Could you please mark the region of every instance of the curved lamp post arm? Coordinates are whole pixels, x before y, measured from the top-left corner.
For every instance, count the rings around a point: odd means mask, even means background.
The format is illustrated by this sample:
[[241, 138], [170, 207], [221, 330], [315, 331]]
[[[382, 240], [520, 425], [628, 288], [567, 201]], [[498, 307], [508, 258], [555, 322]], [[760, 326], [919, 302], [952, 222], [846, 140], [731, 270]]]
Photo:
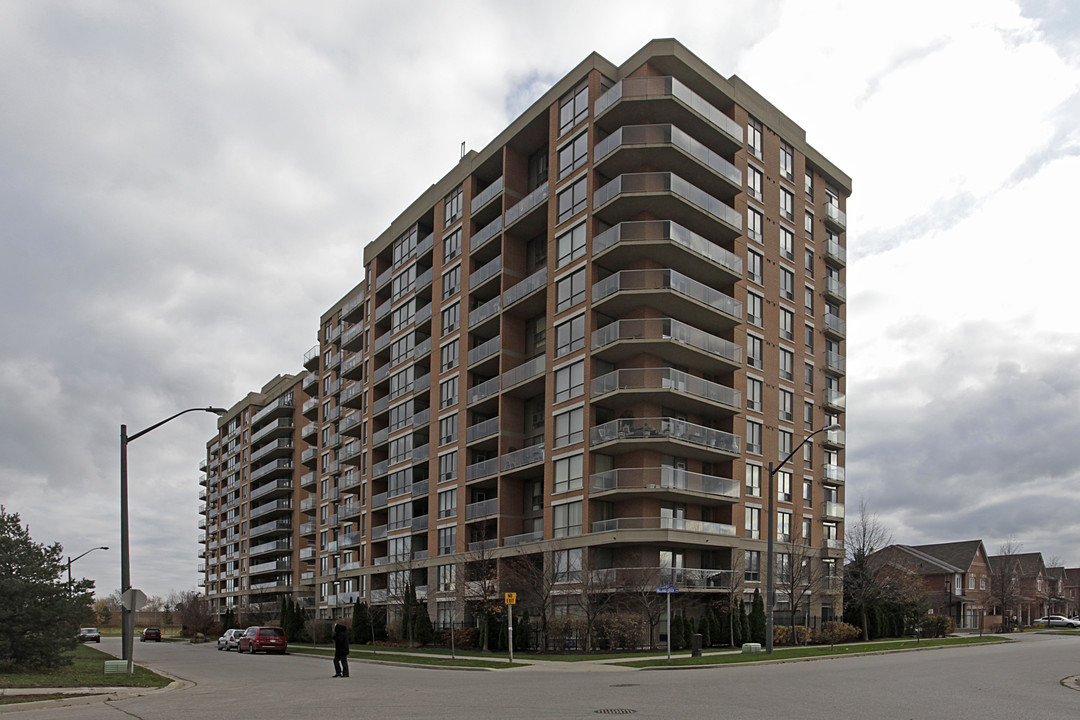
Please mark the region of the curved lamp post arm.
[[225, 414], [228, 411], [222, 408], [208, 407], [204, 408], [190, 408], [177, 413], [155, 424], [129, 436], [124, 433], [123, 436], [126, 442], [130, 442], [140, 437], [182, 415], [192, 412], [199, 411], [207, 412], [219, 415]]
[[67, 566], [68, 582], [69, 588], [72, 583], [71, 565], [76, 561], [96, 550], [109, 550], [109, 546], [99, 546], [90, 549], [74, 558], [68, 557]]

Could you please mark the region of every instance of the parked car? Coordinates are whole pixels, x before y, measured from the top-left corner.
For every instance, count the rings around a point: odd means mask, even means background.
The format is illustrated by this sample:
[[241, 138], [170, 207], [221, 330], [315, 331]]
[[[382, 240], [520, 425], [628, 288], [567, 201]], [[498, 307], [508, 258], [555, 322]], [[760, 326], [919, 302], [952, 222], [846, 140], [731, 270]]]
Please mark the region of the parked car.
[[1032, 622], [1036, 625], [1045, 624], [1049, 627], [1059, 627], [1080, 628], [1080, 621], [1072, 619], [1059, 615], [1042, 616]]
[[242, 629], [229, 629], [217, 640], [217, 649], [226, 651], [233, 649], [238, 648], [238, 639], [246, 632]]
[[78, 638], [79, 642], [94, 642], [101, 643], [101, 637], [99, 632], [96, 628], [90, 627], [80, 628]]
[[162, 638], [161, 629], [154, 627], [147, 627], [142, 632], [140, 642], [152, 641], [160, 642]]
[[253, 654], [260, 651], [267, 652], [274, 652], [285, 655], [287, 648], [287, 640], [284, 630], [279, 627], [252, 626], [246, 629], [238, 641], [237, 647], [238, 653], [249, 652]]

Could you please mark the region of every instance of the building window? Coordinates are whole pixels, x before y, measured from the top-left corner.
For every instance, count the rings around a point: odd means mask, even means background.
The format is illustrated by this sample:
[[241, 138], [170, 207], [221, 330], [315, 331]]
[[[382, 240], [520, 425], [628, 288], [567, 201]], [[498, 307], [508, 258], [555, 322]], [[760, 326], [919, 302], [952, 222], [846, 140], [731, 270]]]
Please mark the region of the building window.
[[461, 280], [461, 267], [460, 264], [442, 274], [442, 295], [443, 299], [448, 298], [460, 290]]
[[569, 187], [559, 192], [557, 196], [557, 223], [562, 223], [586, 208], [588, 199], [587, 192], [587, 178], [583, 177]]
[[811, 279], [814, 277], [814, 254], [812, 248], [806, 248], [804, 255], [804, 268], [807, 277]]
[[457, 366], [459, 359], [459, 339], [455, 339], [441, 346], [440, 351], [441, 371], [446, 371]]
[[763, 298], [753, 293], [747, 292], [746, 314], [747, 320], [750, 324], [761, 327], [763, 323], [762, 312]]
[[762, 369], [762, 339], [756, 336], [747, 334], [747, 366]]
[[778, 458], [782, 459], [787, 457], [792, 451], [793, 434], [791, 431], [782, 429], [778, 431], [778, 443], [779, 451]]
[[780, 250], [781, 256], [788, 260], [794, 260], [794, 235], [791, 230], [782, 227], [780, 230]]
[[456, 258], [461, 253], [461, 245], [462, 231], [459, 227], [443, 239], [443, 259], [444, 263]]
[[459, 329], [460, 325], [460, 302], [455, 302], [454, 304], [442, 310], [442, 334], [446, 335]]
[[745, 537], [749, 539], [760, 539], [760, 508], [752, 507], [747, 507], [745, 510]]
[[580, 548], [565, 550], [558, 550], [554, 551], [552, 556], [555, 582], [575, 582], [579, 581], [581, 577], [582, 557], [582, 549]]
[[[392, 279], [392, 293], [391, 302], [395, 302], [400, 299], [413, 290], [416, 273], [416, 268], [415, 264], [407, 268]], [[330, 358], [329, 353], [325, 363], [329, 363]]]
[[807, 362], [804, 366], [804, 387], [807, 392], [813, 392], [814, 386], [814, 366]]
[[439, 420], [439, 439], [440, 445], [450, 444], [457, 441], [458, 427], [458, 415], [456, 412]]
[[814, 287], [807, 285], [804, 290], [804, 305], [808, 315], [813, 315], [814, 301]]
[[779, 391], [779, 410], [778, 415], [780, 419], [789, 422], [793, 421], [793, 408], [794, 396], [792, 391], [781, 388]]
[[790, 471], [784, 470], [780, 470], [775, 473], [777, 494], [777, 500], [781, 502], [792, 503], [792, 475]]
[[555, 402], [560, 402], [581, 395], [584, 391], [584, 359], [555, 371]]
[[813, 176], [810, 171], [806, 171], [804, 178], [804, 187], [806, 199], [813, 203], [813, 193], [814, 187]]
[[557, 267], [561, 268], [584, 256], [586, 248], [586, 223], [582, 222], [574, 227], [556, 236], [557, 252]]
[[815, 329], [812, 325], [806, 324], [804, 327], [804, 343], [807, 354], [812, 355], [814, 350], [814, 333]]
[[558, 179], [561, 180], [567, 177], [577, 169], [585, 165], [588, 158], [588, 137], [587, 132], [583, 132], [558, 150]]
[[556, 339], [555, 358], [560, 357], [584, 348], [585, 326], [585, 316], [581, 315], [557, 325], [555, 329]]
[[438, 514], [439, 520], [456, 516], [457, 510], [456, 502], [457, 502], [457, 489], [450, 489], [438, 493], [439, 510]]
[[747, 237], [759, 243], [762, 243], [762, 233], [763, 217], [760, 212], [752, 208], [748, 208], [747, 213], [747, 224], [746, 233]]
[[761, 446], [762, 424], [754, 420], [748, 419], [746, 423], [746, 444], [748, 453], [760, 455], [762, 451]]
[[762, 469], [759, 465], [748, 464], [745, 466], [746, 486], [746, 492], [747, 496], [756, 497], [761, 497], [761, 475]]
[[560, 121], [559, 134], [562, 135], [587, 117], [588, 111], [588, 82], [584, 81], [560, 100]]
[[788, 309], [780, 308], [779, 313], [779, 333], [781, 338], [786, 340], [793, 341], [794, 339], [793, 327], [794, 323], [794, 313]]
[[[807, 443], [801, 447], [803, 447], [804, 468], [812, 471], [813, 465], [813, 443]], [[807, 430], [811, 429], [809, 426]]]
[[804, 479], [803, 484], [803, 506], [807, 508], [812, 508], [812, 480], [808, 479]]
[[776, 540], [780, 542], [791, 542], [791, 527], [792, 513], [780, 510], [777, 514], [777, 531]]
[[794, 181], [794, 150], [792, 146], [785, 142], [781, 143], [780, 162], [780, 173], [782, 177], [790, 181]]
[[456, 526], [452, 526], [438, 529], [437, 535], [438, 539], [438, 555], [445, 555], [454, 553], [456, 548]]
[[781, 379], [791, 381], [793, 380], [793, 365], [794, 355], [792, 351], [782, 348], [779, 350], [779, 374]]
[[807, 239], [813, 240], [814, 214], [808, 211], [804, 215], [804, 234]]
[[444, 227], [447, 227], [461, 218], [463, 210], [463, 192], [460, 186], [445, 197], [444, 204]]
[[410, 354], [414, 348], [415, 342], [415, 337], [412, 333], [391, 344], [391, 366], [394, 366], [408, 359]]
[[553, 506], [553, 537], [557, 538], [571, 536], [580, 535], [582, 531], [582, 501], [575, 501]]
[[439, 456], [439, 475], [438, 480], [440, 483], [450, 481], [456, 479], [457, 475], [457, 450]]
[[557, 460], [554, 463], [555, 478], [553, 492], [558, 493], [583, 489], [583, 455], [579, 454]]
[[745, 550], [744, 553], [744, 580], [747, 582], [760, 582], [760, 551]]
[[794, 300], [794, 272], [785, 268], [780, 268], [780, 295], [785, 299], [792, 301]]
[[[804, 429], [808, 431], [812, 431], [814, 426], [813, 421], [814, 404], [808, 401], [804, 401]], [[805, 447], [811, 447], [808, 443]]]
[[555, 431], [554, 442], [555, 448], [583, 441], [583, 408], [577, 408], [568, 412], [554, 415]]
[[756, 119], [751, 117], [748, 121], [747, 134], [746, 140], [749, 153], [760, 160], [762, 155], [762, 123]]
[[585, 269], [583, 268], [558, 280], [556, 284], [557, 304], [556, 309], [560, 312], [584, 301], [586, 288], [585, 275]]
[[455, 376], [441, 382], [440, 385], [440, 408], [445, 409], [453, 406], [458, 403], [458, 377]]
[[780, 215], [786, 220], [794, 222], [794, 194], [785, 189], [781, 189], [780, 200]]
[[762, 200], [762, 172], [753, 166], [748, 166], [747, 173], [747, 191], [749, 196], [754, 199], [760, 201]]
[[[456, 574], [456, 566], [448, 564], [438, 566], [438, 588], [440, 592], [451, 592], [455, 590]], [[440, 604], [440, 611], [444, 608], [451, 609], [446, 603]]]
[[758, 284], [763, 284], [763, 256], [753, 250], [749, 250], [747, 256], [747, 279]]
[[762, 390], [762, 381], [758, 379], [748, 377], [746, 384], [746, 405], [748, 410], [761, 412], [762, 408], [761, 396]]
[[391, 332], [396, 333], [403, 329], [407, 324], [411, 322], [414, 314], [415, 300], [409, 300], [400, 307], [392, 311], [391, 319]]

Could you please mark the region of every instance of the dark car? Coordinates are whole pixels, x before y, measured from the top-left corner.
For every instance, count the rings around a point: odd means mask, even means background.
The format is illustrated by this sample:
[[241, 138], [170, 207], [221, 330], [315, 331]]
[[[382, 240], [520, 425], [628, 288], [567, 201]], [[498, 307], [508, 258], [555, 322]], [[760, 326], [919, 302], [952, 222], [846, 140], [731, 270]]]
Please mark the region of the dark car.
[[95, 628], [88, 627], [84, 628], [80, 628], [78, 639], [81, 642], [94, 642], [101, 643], [101, 637], [99, 631]]
[[147, 627], [142, 631], [141, 638], [141, 642], [152, 641], [160, 642], [162, 639], [162, 635], [160, 629], [155, 627]]
[[260, 651], [269, 653], [274, 652], [285, 655], [287, 648], [287, 640], [284, 630], [278, 627], [254, 626], [246, 629], [243, 635], [239, 638], [237, 649], [239, 653], [248, 652], [254, 654]]

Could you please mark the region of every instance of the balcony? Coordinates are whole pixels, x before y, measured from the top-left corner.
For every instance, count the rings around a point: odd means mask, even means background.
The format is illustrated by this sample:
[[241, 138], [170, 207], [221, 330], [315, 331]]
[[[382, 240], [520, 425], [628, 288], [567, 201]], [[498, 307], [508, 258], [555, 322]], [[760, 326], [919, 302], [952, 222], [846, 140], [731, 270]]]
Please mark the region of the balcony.
[[468, 354], [468, 364], [470, 367], [496, 355], [500, 352], [501, 346], [500, 336], [495, 336], [470, 350]]
[[828, 277], [826, 280], [826, 287], [825, 292], [827, 296], [839, 302], [846, 302], [846, 286], [836, 278]]
[[825, 464], [823, 467], [823, 476], [825, 481], [841, 483], [845, 482], [845, 468], [842, 466], [830, 464]]
[[[503, 293], [502, 298], [502, 302], [503, 308], [508, 308], [532, 294], [546, 287], [547, 283], [547, 269], [545, 266], [520, 282], [516, 284]], [[533, 303], [530, 305], [535, 305], [538, 303]]]
[[842, 375], [842, 374], [846, 373], [846, 360], [844, 356], [835, 352], [827, 352], [825, 355], [825, 365], [826, 369]]
[[294, 402], [292, 393], [291, 392], [286, 395], [278, 398], [270, 403], [252, 417], [251, 424], [253, 427], [259, 425], [265, 420], [276, 414], [289, 414], [294, 407]]
[[736, 456], [740, 454], [740, 437], [731, 433], [713, 429], [671, 417], [650, 418], [623, 418], [592, 427], [590, 431], [590, 447], [596, 447], [616, 442], [620, 453], [641, 450], [655, 450], [669, 454], [689, 456], [705, 460], [715, 460], [713, 453], [719, 452]]
[[498, 514], [498, 498], [490, 498], [483, 501], [472, 503], [466, 505], [466, 522], [495, 516]]
[[592, 526], [592, 532], [596, 533], [601, 532], [635, 530], [658, 530], [679, 531], [703, 534], [735, 537], [736, 529], [734, 525], [667, 517], [632, 517], [630, 518], [618, 518], [594, 522]]
[[548, 182], [545, 182], [532, 191], [514, 205], [506, 210], [504, 225], [508, 227], [522, 218], [526, 216], [533, 210], [547, 201], [549, 188]]
[[271, 442], [263, 446], [252, 452], [250, 460], [254, 464], [266, 457], [285, 455], [291, 455], [294, 446], [292, 440], [283, 438]]
[[293, 484], [291, 478], [282, 478], [257, 487], [251, 490], [249, 499], [253, 501], [258, 498], [268, 497], [272, 495], [279, 495], [290, 494], [293, 488]]
[[680, 591], [730, 589], [732, 585], [731, 570], [719, 568], [676, 568], [654, 567], [619, 567], [595, 570], [590, 575], [593, 586], [625, 589], [630, 588], [653, 587], [664, 584], [675, 584]]
[[471, 310], [468, 317], [469, 328], [472, 328], [487, 319], [497, 315], [501, 307], [501, 297], [496, 297]]
[[718, 409], [736, 412], [742, 409], [742, 394], [734, 389], [672, 368], [638, 368], [617, 370], [593, 379], [591, 385], [591, 394], [594, 399], [606, 398], [615, 404], [624, 399], [629, 404], [640, 402], [643, 395], [661, 392], [666, 394], [658, 399], [664, 406], [695, 413], [715, 413]]
[[834, 448], [844, 448], [846, 441], [846, 434], [844, 430], [833, 430], [825, 432], [824, 441], [823, 441], [826, 446]]
[[[539, 355], [503, 373], [501, 377], [501, 386], [504, 391], [509, 391], [529, 382], [534, 379], [541, 378], [545, 375], [546, 359], [545, 355]], [[516, 394], [526, 394], [537, 389], [530, 384], [520, 389], [521, 393]]]
[[261, 466], [251, 471], [250, 480], [253, 482], [261, 478], [288, 473], [292, 471], [293, 464], [291, 458], [279, 458]]
[[472, 443], [491, 436], [499, 434], [499, 417], [494, 417], [479, 423], [469, 426], [466, 431], [466, 443]]
[[320, 346], [317, 344], [304, 353], [303, 359], [303, 366], [310, 371], [317, 371], [319, 365], [320, 351]]
[[629, 266], [645, 258], [661, 262], [664, 266], [716, 285], [722, 285], [743, 278], [743, 263], [740, 257], [710, 240], [670, 221], [632, 221], [619, 223], [593, 238], [593, 256], [595, 260], [616, 267]]
[[701, 474], [671, 467], [653, 467], [649, 468], [620, 468], [590, 475], [591, 494], [610, 493], [655, 496], [662, 500], [685, 502], [688, 495], [698, 495], [703, 500], [737, 500], [740, 496], [740, 483], [731, 478]]
[[846, 321], [834, 314], [830, 313], [825, 313], [825, 332], [830, 335], [843, 340], [846, 336]]
[[491, 459], [466, 466], [466, 482], [477, 480], [496, 475], [499, 469], [499, 458], [491, 458]]
[[618, 176], [596, 191], [594, 198], [594, 211], [600, 219], [615, 224], [627, 218], [647, 212], [659, 217], [674, 220], [694, 232], [708, 236], [716, 236], [730, 240], [742, 233], [742, 217], [734, 208], [675, 174], [668, 172], [646, 172], [642, 173], [628, 173]]
[[[342, 345], [343, 349], [354, 352], [360, 350], [363, 344], [363, 339], [364, 325], [359, 323], [353, 325], [342, 334]], [[343, 367], [342, 374], [345, 371]]]
[[824, 395], [824, 405], [829, 409], [842, 412], [846, 410], [846, 394], [830, 388], [826, 388]]
[[499, 216], [471, 236], [470, 241], [470, 252], [475, 252], [485, 245], [502, 231], [503, 227], [503, 218]]
[[846, 266], [846, 249], [838, 242], [834, 240], [828, 240], [825, 245], [825, 254], [826, 260], [835, 262], [839, 266]]
[[497, 395], [500, 389], [500, 377], [494, 377], [475, 386], [469, 389], [467, 395], [467, 404], [471, 405], [489, 397]]
[[705, 369], [715, 372], [717, 360], [728, 369], [735, 369], [742, 366], [742, 348], [730, 341], [671, 318], [649, 318], [642, 319], [618, 320], [593, 332], [592, 337], [592, 348], [601, 359], [617, 363], [642, 353], [650, 353], [667, 358], [670, 362], [689, 367]]
[[636, 170], [644, 166], [661, 167], [672, 171], [698, 185], [714, 187], [723, 192], [729, 202], [743, 189], [742, 173], [728, 160], [671, 123], [650, 125], [631, 125], [620, 127], [594, 147], [594, 163], [605, 176], [611, 177]]
[[501, 472], [506, 473], [544, 461], [544, 444], [540, 443], [518, 450], [514, 450], [501, 456], [500, 461]]
[[291, 520], [279, 519], [255, 526], [250, 527], [248, 537], [254, 537], [274, 533], [291, 533], [292, 529], [292, 525]]
[[650, 120], [669, 120], [692, 133], [696, 137], [706, 140], [709, 145], [730, 153], [743, 148], [743, 130], [741, 126], [678, 79], [669, 76], [627, 78], [618, 82], [596, 100], [593, 109], [595, 122], [603, 127], [614, 128]]
[[826, 501], [824, 504], [823, 517], [830, 520], [844, 520], [844, 506], [842, 503]]
[[543, 531], [539, 532], [533, 532], [510, 536], [505, 537], [503, 540], [504, 547], [510, 547], [522, 544], [543, 541]]
[[292, 502], [288, 499], [278, 499], [262, 505], [252, 507], [249, 513], [249, 519], [254, 519], [272, 513], [291, 513], [292, 509]]
[[619, 317], [642, 305], [647, 305], [658, 310], [665, 315], [699, 318], [704, 311], [716, 314], [708, 318], [709, 324], [719, 327], [730, 326], [741, 322], [743, 317], [742, 303], [728, 295], [676, 271], [665, 269], [645, 269], [641, 270], [626, 270], [615, 273], [593, 285], [592, 302], [596, 309], [610, 316]]
[[294, 428], [294, 426], [291, 418], [279, 418], [279, 419], [265, 426], [251, 436], [250, 441], [253, 445], [265, 439], [275, 436], [288, 436]]
[[825, 218], [826, 222], [831, 224], [840, 230], [845, 230], [847, 222], [846, 217], [846, 212], [842, 211], [838, 206], [828, 202], [825, 206]]

